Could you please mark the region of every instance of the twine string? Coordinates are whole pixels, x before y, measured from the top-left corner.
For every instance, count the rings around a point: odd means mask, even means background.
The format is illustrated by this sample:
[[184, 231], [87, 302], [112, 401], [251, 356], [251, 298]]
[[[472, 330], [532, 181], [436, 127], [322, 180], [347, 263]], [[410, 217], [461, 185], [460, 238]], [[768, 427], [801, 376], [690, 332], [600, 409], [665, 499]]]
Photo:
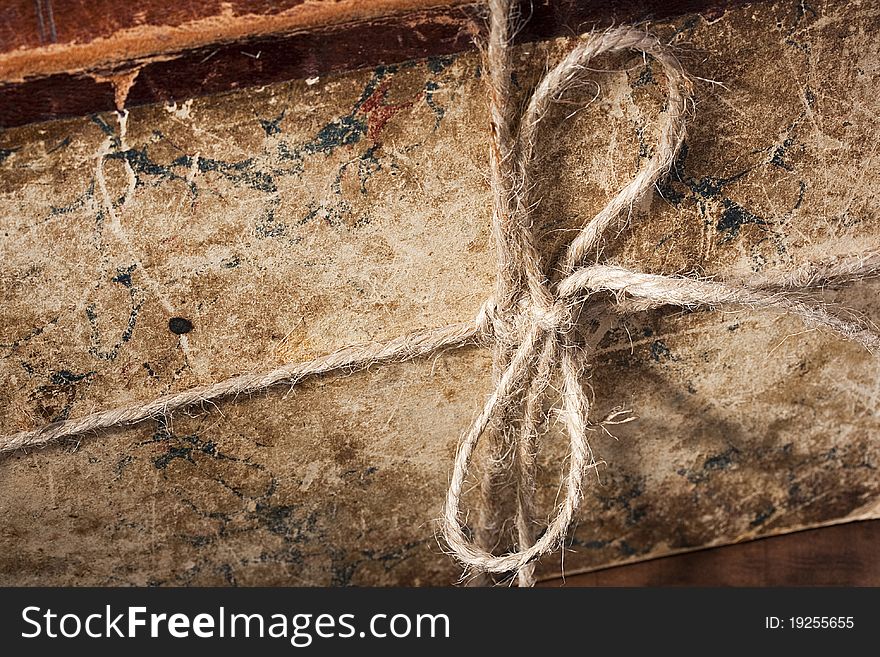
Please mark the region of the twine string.
[[[490, 0], [490, 46], [484, 56], [491, 75], [489, 99], [492, 122], [492, 159], [505, 165], [492, 167], [494, 234], [499, 255], [497, 289], [504, 292], [503, 304], [488, 300], [480, 317], [490, 316], [495, 330], [495, 365], [502, 359], [507, 369], [496, 379], [496, 388], [461, 443], [455, 461], [442, 519], [443, 536], [452, 552], [467, 567], [478, 573], [517, 573], [521, 587], [534, 584], [534, 560], [562, 544], [579, 505], [586, 472], [597, 465], [588, 441], [590, 401], [582, 386], [588, 354], [577, 340], [576, 312], [602, 292], [612, 295], [599, 308], [598, 315], [642, 311], [664, 305], [712, 308], [734, 306], [777, 309], [800, 316], [809, 324], [825, 326], [868, 347], [877, 347], [880, 341], [872, 331], [778, 292], [772, 293], [696, 279], [644, 274], [600, 263], [599, 248], [602, 238], [640, 202], [671, 167], [685, 139], [685, 118], [692, 87], [679, 62], [654, 36], [633, 28], [619, 28], [590, 34], [539, 81], [520, 119], [516, 139], [511, 139], [510, 124], [498, 125], [497, 121], [516, 121], [510, 83], [512, 67], [509, 45], [514, 5], [508, 0]], [[666, 76], [667, 100], [661, 119], [655, 152], [631, 181], [576, 233], [556, 263], [543, 263], [538, 248], [533, 193], [540, 175], [535, 171], [540, 129], [553, 104], [583, 76], [589, 62], [599, 54], [632, 50], [656, 60]], [[476, 446], [494, 418], [509, 431], [518, 422], [521, 428], [512, 452], [515, 462], [517, 550], [497, 556], [487, 549], [489, 542], [478, 532], [476, 542], [469, 539], [460, 518], [461, 493]], [[555, 367], [562, 381], [562, 416], [569, 441], [569, 466], [563, 481], [562, 500], [541, 536], [536, 538], [536, 434], [542, 415], [542, 401]], [[494, 447], [482, 490], [498, 490], [498, 446]], [[862, 265], [876, 266], [876, 258], [863, 260]], [[833, 275], [827, 266], [821, 274]]]

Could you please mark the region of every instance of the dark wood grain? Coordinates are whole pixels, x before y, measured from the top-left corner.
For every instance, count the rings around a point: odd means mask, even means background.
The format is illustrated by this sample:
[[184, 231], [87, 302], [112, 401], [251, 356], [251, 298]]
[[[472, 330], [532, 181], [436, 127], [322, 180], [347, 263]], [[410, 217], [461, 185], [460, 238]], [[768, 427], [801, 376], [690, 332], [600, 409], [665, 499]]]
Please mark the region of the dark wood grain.
[[[443, 6], [362, 21], [314, 27], [291, 34], [248, 34], [235, 38], [185, 47], [169, 37], [175, 48], [165, 53], [156, 44], [138, 55], [127, 40], [115, 53], [109, 25], [122, 29], [131, 22], [128, 13], [103, 4], [105, 12], [124, 12], [117, 20], [95, 18], [92, 4], [54, 1], [53, 33], [47, 33], [47, 23], [18, 1], [0, 13], [0, 76], [0, 128], [158, 102], [169, 102], [246, 87], [459, 52], [473, 48], [473, 36], [484, 27], [484, 3], [449, 3]], [[524, 3], [523, 14], [529, 19], [518, 37], [521, 41], [534, 41], [624, 22], [637, 23], [697, 12], [710, 20], [744, 0], [617, 0], [607, 3], [572, 0], [546, 0]], [[39, 73], [41, 57], [57, 57], [58, 49], [94, 41], [103, 44], [93, 63], [72, 60], [70, 69], [44, 75]], [[169, 35], [173, 35], [183, 17], [178, 5], [170, 0], [149, 0], [150, 14], [154, 29], [164, 3], [168, 8]], [[9, 63], [32, 47], [31, 70]], [[132, 83], [120, 91], [114, 79]], [[265, 12], [264, 2], [255, 8]], [[152, 42], [163, 41], [153, 34]], [[236, 7], [250, 4], [242, 0]]]
[[541, 586], [593, 587], [650, 586], [880, 586], [880, 521], [863, 521], [804, 531], [605, 569], [543, 582]]
[[135, 2], [120, 2], [116, 0], [4, 0], [0, 9], [0, 45], [3, 51], [24, 48], [32, 48], [50, 44], [82, 43], [101, 38], [109, 38], [121, 31], [147, 25], [160, 25], [172, 28], [194, 20], [233, 14], [276, 14], [287, 9], [303, 4], [304, 0], [185, 0], [174, 2], [166, 0], [139, 0]]

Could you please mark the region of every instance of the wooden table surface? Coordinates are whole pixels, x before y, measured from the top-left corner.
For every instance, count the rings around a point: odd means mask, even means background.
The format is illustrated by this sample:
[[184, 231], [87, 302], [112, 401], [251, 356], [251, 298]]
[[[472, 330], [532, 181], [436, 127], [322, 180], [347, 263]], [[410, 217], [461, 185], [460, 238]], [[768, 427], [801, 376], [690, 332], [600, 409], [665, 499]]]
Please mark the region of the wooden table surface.
[[880, 561], [877, 550], [880, 540], [880, 521], [863, 521], [810, 530], [652, 560], [630, 565], [620, 566], [543, 582], [541, 586], [593, 587], [666, 586], [880, 586]]

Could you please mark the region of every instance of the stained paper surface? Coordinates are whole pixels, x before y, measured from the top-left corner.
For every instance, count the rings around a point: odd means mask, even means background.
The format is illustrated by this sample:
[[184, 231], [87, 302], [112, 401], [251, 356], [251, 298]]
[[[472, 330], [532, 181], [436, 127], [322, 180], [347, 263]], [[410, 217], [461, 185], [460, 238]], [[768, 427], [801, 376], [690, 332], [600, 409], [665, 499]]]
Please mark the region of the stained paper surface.
[[[151, 107], [0, 132], [0, 428], [6, 434], [327, 353], [336, 348], [469, 319], [492, 290], [494, 272], [487, 177], [487, 115], [478, 57], [465, 54]], [[447, 584], [459, 573], [437, 543], [436, 527], [456, 445], [491, 388], [491, 357], [487, 350], [468, 348], [409, 363], [385, 365], [215, 404], [0, 459], [0, 581], [5, 584], [362, 584]], [[633, 409], [639, 421], [595, 433], [591, 445], [604, 463], [592, 478], [563, 565], [570, 572], [880, 514], [877, 359], [863, 349], [769, 313], [691, 313], [663, 310], [625, 318], [601, 343], [590, 378], [598, 419], [620, 404]], [[652, 28], [673, 46], [696, 80], [688, 146], [670, 182], [633, 215], [634, 225], [607, 244], [602, 258], [647, 272], [717, 275], [772, 271], [880, 247], [877, 140], [880, 118], [880, 12], [864, 5], [820, 5], [804, 14], [787, 2], [735, 9], [717, 17], [688, 16]], [[541, 211], [550, 251], [604, 205], [650, 155], [666, 91], [660, 69], [636, 55], [601, 58], [590, 82], [562, 101], [542, 138]], [[550, 514], [565, 461], [565, 443], [552, 413], [542, 448], [541, 500]], [[519, 47], [517, 85], [525, 90], [573, 40]], [[826, 299], [880, 319], [879, 283], [869, 281], [825, 294]], [[564, 559], [558, 554], [542, 561], [543, 575], [560, 574]]]

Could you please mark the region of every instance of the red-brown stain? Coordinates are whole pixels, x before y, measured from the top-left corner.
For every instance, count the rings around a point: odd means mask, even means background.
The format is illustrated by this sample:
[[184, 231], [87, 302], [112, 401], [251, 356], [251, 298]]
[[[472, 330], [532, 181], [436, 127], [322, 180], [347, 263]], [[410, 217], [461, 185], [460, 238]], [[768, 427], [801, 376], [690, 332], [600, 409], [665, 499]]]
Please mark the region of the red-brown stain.
[[380, 133], [391, 118], [400, 111], [413, 106], [413, 100], [401, 103], [386, 103], [387, 94], [390, 80], [385, 79], [361, 106], [360, 111], [368, 116], [369, 124], [367, 136], [374, 141], [378, 141]]

